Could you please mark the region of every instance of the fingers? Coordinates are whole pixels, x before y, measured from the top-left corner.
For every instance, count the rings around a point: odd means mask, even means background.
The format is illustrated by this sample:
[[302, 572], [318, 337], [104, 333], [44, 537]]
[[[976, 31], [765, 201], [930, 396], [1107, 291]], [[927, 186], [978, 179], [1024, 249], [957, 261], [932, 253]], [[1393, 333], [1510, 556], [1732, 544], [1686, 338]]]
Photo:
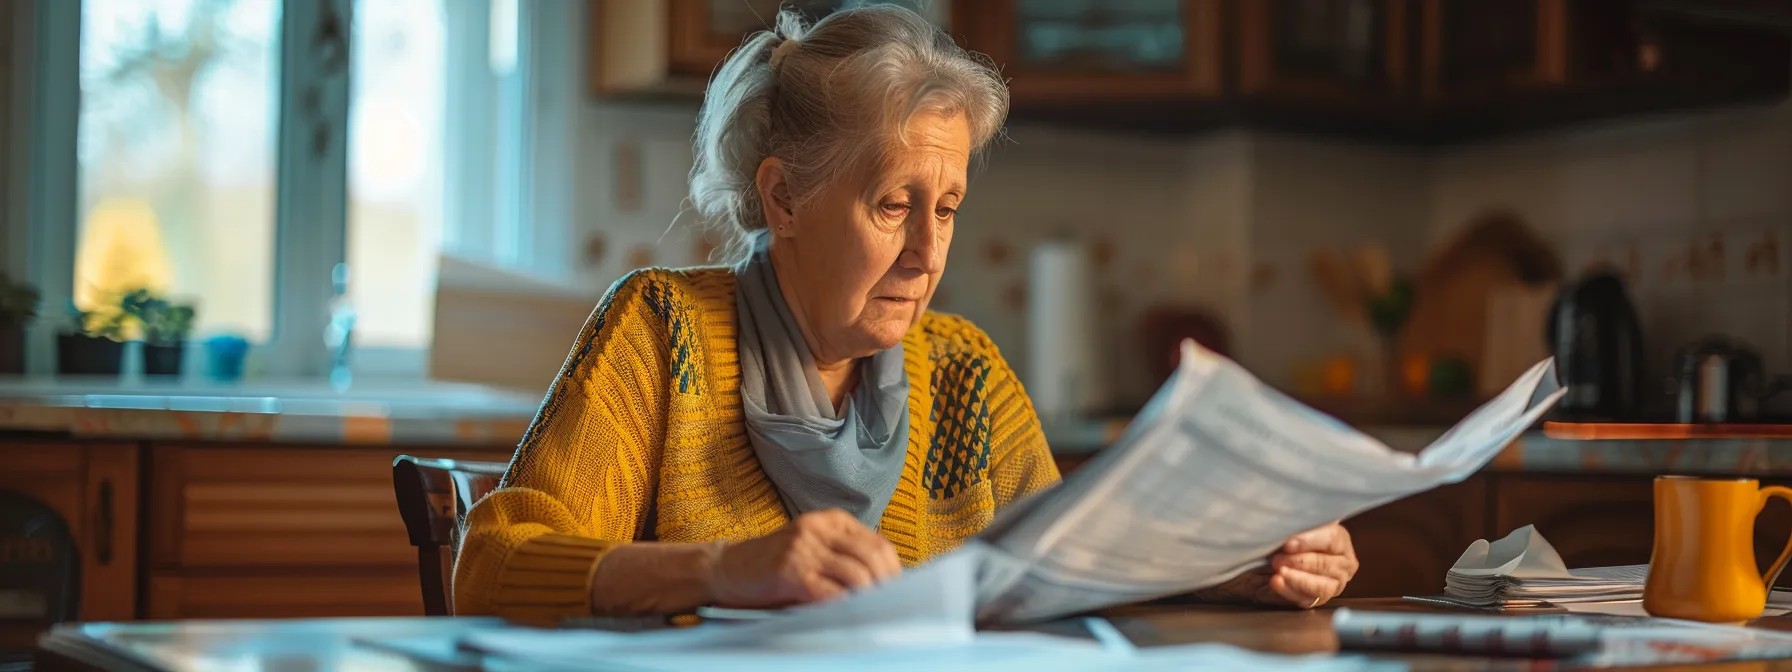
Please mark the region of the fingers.
[[901, 573], [901, 565], [893, 545], [879, 534], [866, 527], [855, 518], [841, 511], [831, 510], [823, 519], [822, 540], [831, 551], [852, 559], [867, 573], [871, 580], [864, 583], [848, 583], [853, 588], [862, 587], [897, 576]]
[[1312, 552], [1338, 554], [1354, 554], [1348, 532], [1339, 523], [1332, 523], [1294, 535], [1283, 546], [1283, 553], [1292, 554]]
[[[874, 585], [877, 580], [872, 571], [856, 558], [843, 554], [826, 554], [817, 559], [816, 575], [840, 590], [847, 591], [862, 589]], [[816, 599], [824, 599], [833, 595], [825, 595]]]
[[1333, 578], [1310, 573], [1298, 569], [1289, 568], [1278, 570], [1269, 583], [1271, 590], [1294, 606], [1305, 608], [1317, 607], [1342, 593], [1343, 583]]
[[817, 602], [835, 598], [846, 593], [848, 589], [836, 580], [826, 575], [817, 573], [805, 575], [798, 580], [798, 593], [794, 602], [801, 603]]
[[1346, 583], [1353, 577], [1357, 567], [1356, 559], [1348, 556], [1319, 553], [1300, 553], [1298, 554], [1278, 554], [1271, 559], [1271, 567], [1279, 570], [1285, 568], [1297, 569], [1310, 573], [1335, 579]]

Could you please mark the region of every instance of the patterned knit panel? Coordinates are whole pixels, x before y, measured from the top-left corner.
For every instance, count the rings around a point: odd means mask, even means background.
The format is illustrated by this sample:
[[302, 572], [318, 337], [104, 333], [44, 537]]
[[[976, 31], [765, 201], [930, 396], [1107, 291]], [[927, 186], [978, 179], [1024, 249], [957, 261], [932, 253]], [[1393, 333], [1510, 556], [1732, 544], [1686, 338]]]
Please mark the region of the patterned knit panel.
[[929, 419], [936, 424], [922, 481], [932, 499], [941, 500], [955, 496], [968, 487], [983, 481], [987, 473], [991, 448], [990, 410], [985, 397], [991, 366], [983, 356], [965, 351], [947, 352], [935, 364], [934, 374], [929, 382], [929, 394], [934, 397]]

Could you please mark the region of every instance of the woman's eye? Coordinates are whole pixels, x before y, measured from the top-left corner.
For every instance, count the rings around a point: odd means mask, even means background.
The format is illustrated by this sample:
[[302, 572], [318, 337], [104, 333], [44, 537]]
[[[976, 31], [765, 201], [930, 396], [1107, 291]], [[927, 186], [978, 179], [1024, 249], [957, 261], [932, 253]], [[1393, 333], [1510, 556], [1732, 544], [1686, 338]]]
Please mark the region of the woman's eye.
[[902, 217], [910, 210], [910, 205], [903, 203], [891, 203], [881, 206], [885, 214], [894, 217]]
[[936, 209], [936, 217], [943, 220], [950, 219], [955, 215], [956, 211], [954, 208], [946, 207], [940, 207]]

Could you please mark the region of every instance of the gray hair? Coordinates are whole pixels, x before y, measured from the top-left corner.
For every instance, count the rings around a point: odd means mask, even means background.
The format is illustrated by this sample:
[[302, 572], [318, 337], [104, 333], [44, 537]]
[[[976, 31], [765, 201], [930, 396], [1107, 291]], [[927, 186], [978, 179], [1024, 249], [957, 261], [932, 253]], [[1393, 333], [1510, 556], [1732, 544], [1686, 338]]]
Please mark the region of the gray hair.
[[799, 203], [816, 195], [831, 177], [861, 170], [893, 143], [903, 143], [907, 121], [920, 111], [964, 115], [970, 128], [973, 150], [981, 150], [999, 131], [1007, 115], [1009, 96], [1004, 81], [988, 59], [960, 48], [947, 35], [915, 12], [898, 6], [876, 5], [839, 11], [808, 28], [799, 13], [788, 9], [778, 16], [775, 30], [755, 33], [727, 58], [709, 85], [698, 116], [694, 141], [694, 165], [689, 176], [690, 202], [709, 228], [723, 232], [729, 240], [724, 253], [729, 260], [743, 259], [751, 234], [767, 227], [756, 182], [758, 167], [769, 156], [783, 160], [793, 200]]

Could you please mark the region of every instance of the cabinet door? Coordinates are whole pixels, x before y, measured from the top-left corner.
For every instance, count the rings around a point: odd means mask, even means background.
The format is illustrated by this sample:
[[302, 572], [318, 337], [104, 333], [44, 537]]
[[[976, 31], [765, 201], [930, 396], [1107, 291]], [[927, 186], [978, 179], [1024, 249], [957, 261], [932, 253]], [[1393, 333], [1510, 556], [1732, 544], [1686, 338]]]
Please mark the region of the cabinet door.
[[398, 454], [502, 463], [512, 455], [508, 445], [486, 449], [411, 447], [315, 447], [280, 445], [155, 445], [150, 447], [147, 613], [153, 618], [413, 615], [422, 614], [417, 551], [411, 546], [396, 505], [391, 465]]
[[[848, 0], [671, 0], [671, 62], [676, 73], [707, 78], [724, 58], [750, 34], [773, 26], [781, 9], [795, 9], [813, 22], [853, 3]], [[945, 16], [937, 3], [920, 3], [898, 0], [856, 4], [893, 4], [921, 10], [925, 15]]]
[[1441, 0], [1421, 0], [1421, 47], [1423, 66], [1421, 89], [1426, 99], [1434, 101], [1461, 98], [1480, 98], [1566, 83], [1568, 64], [1567, 23], [1567, 0], [1514, 0], [1498, 2], [1460, 2]]
[[1503, 536], [1524, 525], [1533, 525], [1556, 549], [1569, 568], [1649, 563], [1653, 540], [1653, 502], [1652, 479], [1648, 476], [1585, 477], [1526, 474], [1505, 474], [1496, 479], [1494, 536]]
[[1308, 99], [1341, 104], [1390, 101], [1407, 92], [1409, 81], [1408, 32], [1409, 0], [1261, 0], [1244, 3], [1240, 8], [1241, 33], [1243, 37], [1240, 77], [1241, 91], [1246, 94]]
[[992, 57], [1010, 79], [1011, 94], [1019, 101], [1086, 101], [1090, 96], [1113, 99], [1146, 99], [1220, 95], [1222, 91], [1221, 62], [1221, 0], [988, 0], [957, 3], [953, 16], [955, 30], [963, 35], [964, 46]]
[[1488, 485], [1483, 477], [1474, 477], [1459, 483], [1445, 486], [1382, 506], [1345, 521], [1360, 561], [1359, 572], [1346, 588], [1346, 597], [1391, 597], [1441, 594], [1446, 572], [1467, 546], [1486, 534]]
[[[813, 22], [855, 2], [851, 0], [594, 0], [587, 7], [587, 75], [590, 92], [599, 96], [649, 94], [698, 95], [721, 62], [752, 33], [772, 28], [781, 8], [795, 9]], [[950, 0], [869, 0], [873, 4], [891, 4], [910, 7], [941, 24], [949, 12]]]
[[[0, 489], [17, 492], [45, 504], [62, 517], [73, 536], [80, 559], [80, 618], [86, 621], [128, 620], [136, 617], [137, 520], [137, 447], [133, 444], [92, 444], [68, 442], [46, 442], [27, 444], [0, 444]], [[15, 626], [0, 626], [0, 648], [32, 641], [36, 625]]]

